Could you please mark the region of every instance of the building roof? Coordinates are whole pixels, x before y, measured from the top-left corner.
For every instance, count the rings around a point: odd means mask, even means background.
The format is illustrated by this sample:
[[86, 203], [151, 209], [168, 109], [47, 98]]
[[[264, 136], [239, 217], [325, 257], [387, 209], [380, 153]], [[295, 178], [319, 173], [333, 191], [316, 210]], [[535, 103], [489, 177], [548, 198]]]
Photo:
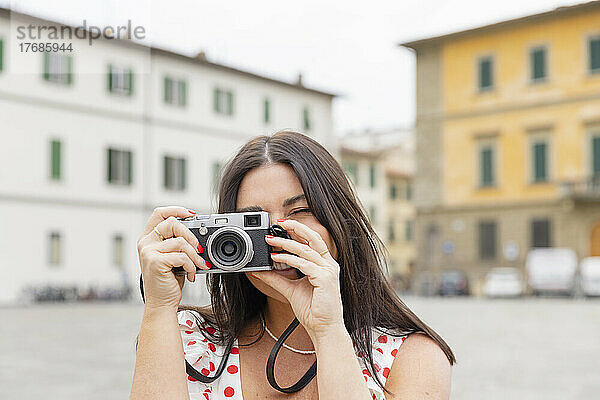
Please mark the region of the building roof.
[[536, 22], [540, 22], [554, 18], [584, 12], [588, 12], [596, 9], [600, 9], [600, 0], [596, 0], [574, 5], [558, 7], [553, 10], [518, 18], [499, 22], [479, 27], [451, 33], [438, 36], [411, 41], [397, 44], [400, 46], [415, 49], [442, 42], [470, 36], [475, 34], [488, 33], [507, 28], [513, 28], [517, 26]]
[[[126, 39], [119, 39], [115, 38], [110, 40], [116, 43], [147, 49], [152, 53], [175, 58], [192, 63], [254, 79], [260, 80], [286, 87], [328, 97], [335, 97], [338, 95], [333, 93], [306, 87], [301, 84], [288, 82], [225, 65], [207, 60], [206, 57], [192, 57], [166, 49], [143, 44]], [[63, 23], [11, 10], [0, 6], [0, 16], [5, 16], [9, 17], [12, 15], [35, 20], [39, 23], [43, 23], [62, 26], [68, 26], [74, 29], [77, 27]], [[97, 40], [108, 40], [102, 38]]]

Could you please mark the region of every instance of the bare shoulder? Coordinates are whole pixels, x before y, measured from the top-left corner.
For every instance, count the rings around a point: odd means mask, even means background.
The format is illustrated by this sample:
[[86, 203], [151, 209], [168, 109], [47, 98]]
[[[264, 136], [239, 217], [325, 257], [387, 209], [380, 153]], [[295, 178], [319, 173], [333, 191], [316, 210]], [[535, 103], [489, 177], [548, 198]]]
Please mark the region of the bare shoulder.
[[399, 348], [392, 366], [389, 377], [385, 385], [388, 390], [394, 393], [394, 395], [387, 395], [385, 399], [401, 399], [405, 400], [418, 399], [428, 399], [445, 400], [449, 398], [451, 381], [451, 366], [445, 354], [436, 342], [424, 334], [415, 333], [408, 336]]

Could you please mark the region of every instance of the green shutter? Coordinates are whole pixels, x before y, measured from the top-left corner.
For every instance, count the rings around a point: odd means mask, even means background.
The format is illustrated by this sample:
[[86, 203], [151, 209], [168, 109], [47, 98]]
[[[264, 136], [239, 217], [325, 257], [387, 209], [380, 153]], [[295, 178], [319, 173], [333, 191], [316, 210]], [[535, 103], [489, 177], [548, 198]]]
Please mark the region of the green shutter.
[[493, 156], [493, 150], [487, 146], [486, 148], [482, 149], [480, 153], [480, 186], [490, 186], [494, 185]]
[[132, 68], [128, 70], [128, 75], [127, 75], [129, 83], [129, 89], [128, 94], [131, 96], [133, 93], [134, 77]]
[[600, 174], [600, 137], [593, 137], [592, 140], [592, 166], [593, 170], [592, 171], [594, 176], [599, 176]]
[[164, 77], [164, 99], [165, 103], [170, 103], [171, 95], [171, 83], [170, 78], [166, 77]]
[[67, 56], [67, 84], [71, 85], [73, 82], [73, 57], [71, 56]]
[[132, 182], [132, 177], [133, 173], [132, 168], [132, 153], [131, 151], [128, 151], [124, 152], [124, 154], [127, 158], [127, 184], [131, 184]]
[[4, 50], [3, 41], [4, 40], [0, 39], [0, 72], [3, 71], [4, 61]]
[[213, 106], [214, 110], [216, 113], [220, 113], [221, 112], [220, 107], [220, 98], [221, 92], [219, 88], [214, 88], [213, 93]]
[[50, 78], [49, 69], [50, 57], [48, 52], [43, 52], [43, 77], [45, 80], [49, 80]]
[[269, 99], [265, 98], [264, 101], [264, 121], [265, 123], [269, 123], [270, 121], [270, 103]]
[[376, 169], [374, 165], [372, 164], [371, 163], [369, 171], [370, 177], [370, 187], [373, 188], [376, 186]]
[[493, 87], [493, 68], [492, 59], [488, 57], [480, 60], [479, 63], [479, 89], [485, 89]]
[[547, 180], [547, 147], [546, 143], [538, 143], [540, 142], [534, 144], [533, 148], [534, 168], [534, 182], [542, 182]]
[[112, 149], [108, 148], [107, 151], [107, 180], [109, 183], [113, 181], [112, 171], [113, 157], [113, 153]]
[[109, 64], [108, 66], [107, 79], [107, 88], [109, 92], [112, 92], [113, 90], [113, 69], [112, 65]]
[[600, 72], [600, 38], [589, 39], [589, 67], [591, 72]]
[[165, 156], [163, 158], [163, 180], [164, 188], [169, 189], [169, 177], [170, 173], [169, 166], [169, 157]]
[[187, 181], [186, 159], [182, 159], [180, 160], [181, 166], [180, 170], [181, 172], [181, 189], [184, 190], [186, 189]]
[[186, 81], [181, 80], [183, 81], [179, 81], [179, 105], [184, 107], [187, 103], [187, 85]]
[[227, 94], [227, 114], [229, 115], [233, 115], [234, 113], [234, 94], [230, 91], [228, 91]]
[[52, 140], [51, 143], [51, 178], [58, 180], [61, 178], [61, 142], [58, 140]]
[[531, 51], [531, 80], [537, 80], [544, 79], [546, 76], [546, 52], [545, 48], [538, 48]]
[[303, 126], [304, 130], [310, 130], [311, 126], [310, 121], [310, 116], [309, 111], [307, 107], [306, 106], [303, 110]]

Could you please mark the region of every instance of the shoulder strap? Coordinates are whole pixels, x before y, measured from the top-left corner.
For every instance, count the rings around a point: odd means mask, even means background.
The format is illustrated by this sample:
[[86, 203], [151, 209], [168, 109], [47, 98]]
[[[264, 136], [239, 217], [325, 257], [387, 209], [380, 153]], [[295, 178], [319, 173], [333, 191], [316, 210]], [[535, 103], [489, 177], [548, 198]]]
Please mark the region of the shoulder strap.
[[274, 389], [284, 393], [293, 393], [300, 390], [310, 383], [311, 380], [316, 376], [317, 370], [317, 360], [313, 364], [297, 383], [287, 388], [281, 388], [277, 383], [274, 376], [274, 366], [277, 355], [283, 344], [288, 337], [299, 324], [298, 318], [295, 318], [277, 341], [270, 354], [267, 361], [266, 372], [269, 383]]

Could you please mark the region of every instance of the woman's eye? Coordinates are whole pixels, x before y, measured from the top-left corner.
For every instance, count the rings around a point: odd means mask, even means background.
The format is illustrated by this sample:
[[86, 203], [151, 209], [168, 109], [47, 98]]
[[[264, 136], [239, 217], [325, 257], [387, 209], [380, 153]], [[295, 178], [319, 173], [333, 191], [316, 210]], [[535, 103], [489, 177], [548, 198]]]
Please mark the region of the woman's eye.
[[301, 209], [293, 210], [288, 214], [290, 215], [294, 215], [304, 213], [310, 213], [311, 211], [311, 209], [307, 208], [303, 208]]

